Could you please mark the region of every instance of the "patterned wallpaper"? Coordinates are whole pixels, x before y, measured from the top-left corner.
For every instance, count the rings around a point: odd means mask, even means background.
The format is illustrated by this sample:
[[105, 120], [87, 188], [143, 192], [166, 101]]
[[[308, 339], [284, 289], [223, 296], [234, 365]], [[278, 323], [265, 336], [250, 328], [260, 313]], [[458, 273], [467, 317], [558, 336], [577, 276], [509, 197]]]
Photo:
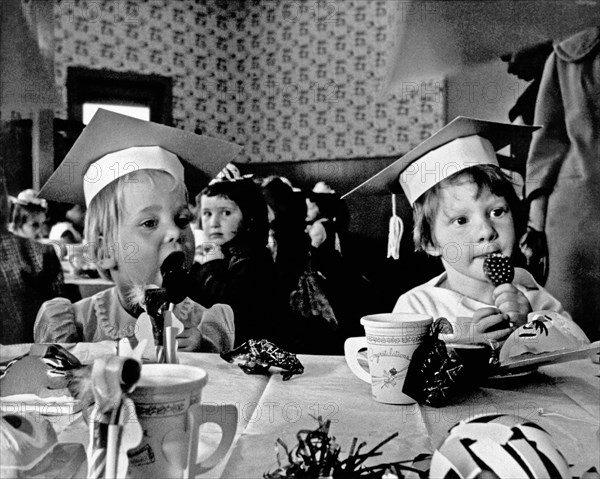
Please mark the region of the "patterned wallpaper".
[[[397, 2], [393, 0], [318, 1], [232, 0], [139, 0], [67, 1], [55, 0], [55, 71], [58, 84], [64, 89], [68, 65], [170, 76], [174, 82], [174, 122], [177, 127], [245, 144], [244, 156], [237, 161], [265, 162], [386, 156], [404, 153], [442, 126], [444, 118], [442, 79], [430, 79], [420, 85], [406, 85], [387, 95], [379, 94], [386, 71], [387, 53], [390, 49]], [[56, 114], [65, 118], [66, 110]]]

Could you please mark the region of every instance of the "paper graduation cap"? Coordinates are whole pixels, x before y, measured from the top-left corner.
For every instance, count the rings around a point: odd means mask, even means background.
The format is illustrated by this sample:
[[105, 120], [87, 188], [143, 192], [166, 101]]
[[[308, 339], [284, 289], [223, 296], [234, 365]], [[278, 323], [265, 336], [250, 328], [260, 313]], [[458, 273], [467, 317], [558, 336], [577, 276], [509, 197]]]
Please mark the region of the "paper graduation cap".
[[159, 169], [167, 171], [181, 179], [185, 173], [185, 180], [191, 199], [240, 152], [242, 147], [228, 142], [188, 132], [175, 128], [126, 116], [105, 110], [99, 109], [77, 140], [60, 165], [41, 189], [39, 196], [53, 201], [88, 205], [92, 198], [104, 187], [119, 177], [138, 169]]
[[516, 140], [520, 136], [530, 134], [540, 127], [508, 124], [487, 121], [464, 117], [458, 117], [396, 161], [342, 197], [357, 194], [371, 194], [385, 192], [398, 193], [403, 189], [411, 205], [425, 192], [444, 179], [461, 170], [480, 164], [498, 164], [495, 152]]

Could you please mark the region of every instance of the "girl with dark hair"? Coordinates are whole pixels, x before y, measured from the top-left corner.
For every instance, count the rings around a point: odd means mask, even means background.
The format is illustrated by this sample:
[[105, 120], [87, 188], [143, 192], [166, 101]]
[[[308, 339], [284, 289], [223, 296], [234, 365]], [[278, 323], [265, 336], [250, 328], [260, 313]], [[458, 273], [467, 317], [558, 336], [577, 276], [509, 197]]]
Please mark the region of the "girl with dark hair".
[[274, 264], [267, 246], [269, 228], [266, 203], [259, 187], [250, 179], [218, 181], [208, 186], [196, 197], [197, 209], [204, 236], [214, 250], [220, 249], [221, 255], [207, 255], [204, 264], [195, 263], [191, 272], [193, 284], [189, 297], [208, 306], [217, 303], [229, 304], [234, 311], [236, 335], [235, 340], [236, 347], [250, 339], [267, 339], [278, 342], [277, 330], [284, 307], [283, 297], [277, 283]]

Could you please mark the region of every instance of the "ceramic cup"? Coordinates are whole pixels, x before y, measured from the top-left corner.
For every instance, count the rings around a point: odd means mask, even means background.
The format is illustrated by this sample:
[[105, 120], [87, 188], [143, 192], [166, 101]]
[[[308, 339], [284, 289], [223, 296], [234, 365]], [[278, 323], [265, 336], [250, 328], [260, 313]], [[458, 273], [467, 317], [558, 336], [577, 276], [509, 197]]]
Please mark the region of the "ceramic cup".
[[[430, 316], [420, 314], [404, 313], [387, 313], [364, 316], [361, 321], [366, 333], [366, 337], [348, 338], [345, 343], [345, 357], [348, 365], [354, 374], [364, 381], [371, 384], [373, 398], [378, 402], [392, 404], [414, 404], [414, 400], [402, 392], [407, 370], [413, 353], [428, 333], [433, 320]], [[368, 373], [360, 364], [358, 358], [358, 352], [366, 347], [369, 369]]]
[[[223, 458], [231, 446], [236, 431], [238, 412], [236, 407], [231, 404], [217, 406], [213, 404], [205, 406], [201, 404], [201, 393], [208, 380], [207, 372], [195, 366], [176, 364], [145, 364], [142, 368], [141, 378], [136, 388], [129, 396], [135, 404], [136, 413], [143, 429], [143, 438], [141, 444], [129, 453], [129, 465], [128, 478], [192, 478], [215, 467]], [[222, 431], [221, 441], [211, 456], [199, 463], [197, 459], [199, 444], [199, 428], [201, 423], [213, 422], [219, 425]]]

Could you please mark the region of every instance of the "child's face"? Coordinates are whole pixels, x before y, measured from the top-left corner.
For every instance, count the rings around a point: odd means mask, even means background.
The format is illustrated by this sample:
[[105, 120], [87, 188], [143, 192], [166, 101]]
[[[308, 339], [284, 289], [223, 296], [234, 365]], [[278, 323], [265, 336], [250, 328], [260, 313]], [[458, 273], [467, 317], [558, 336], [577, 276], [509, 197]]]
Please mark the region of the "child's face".
[[42, 229], [45, 221], [46, 221], [46, 215], [42, 212], [37, 213], [32, 213], [27, 220], [22, 226], [19, 232], [21, 236], [32, 239], [37, 239], [41, 238]]
[[115, 280], [117, 283], [143, 286], [151, 284], [162, 286], [162, 278], [160, 267], [166, 258], [174, 252], [184, 252], [189, 265], [193, 261], [194, 251], [194, 240], [190, 225], [192, 217], [184, 194], [178, 189], [174, 189], [174, 179], [166, 174], [155, 178], [152, 184], [146, 179], [141, 178], [134, 182], [128, 183], [124, 191], [122, 218], [120, 219], [119, 236], [120, 247]]
[[234, 239], [242, 225], [243, 215], [238, 205], [233, 201], [227, 198], [220, 196], [205, 196], [204, 194], [201, 198], [201, 206], [200, 210], [202, 227], [208, 241], [216, 244], [220, 246]]
[[454, 270], [468, 277], [484, 281], [486, 280], [483, 271], [484, 256], [491, 253], [498, 252], [510, 257], [515, 243], [515, 234], [512, 214], [505, 198], [494, 195], [487, 189], [483, 189], [477, 198], [477, 185], [468, 180], [459, 183], [449, 184], [440, 189], [439, 207], [434, 219], [432, 231], [436, 253], [442, 256], [446, 269]]

